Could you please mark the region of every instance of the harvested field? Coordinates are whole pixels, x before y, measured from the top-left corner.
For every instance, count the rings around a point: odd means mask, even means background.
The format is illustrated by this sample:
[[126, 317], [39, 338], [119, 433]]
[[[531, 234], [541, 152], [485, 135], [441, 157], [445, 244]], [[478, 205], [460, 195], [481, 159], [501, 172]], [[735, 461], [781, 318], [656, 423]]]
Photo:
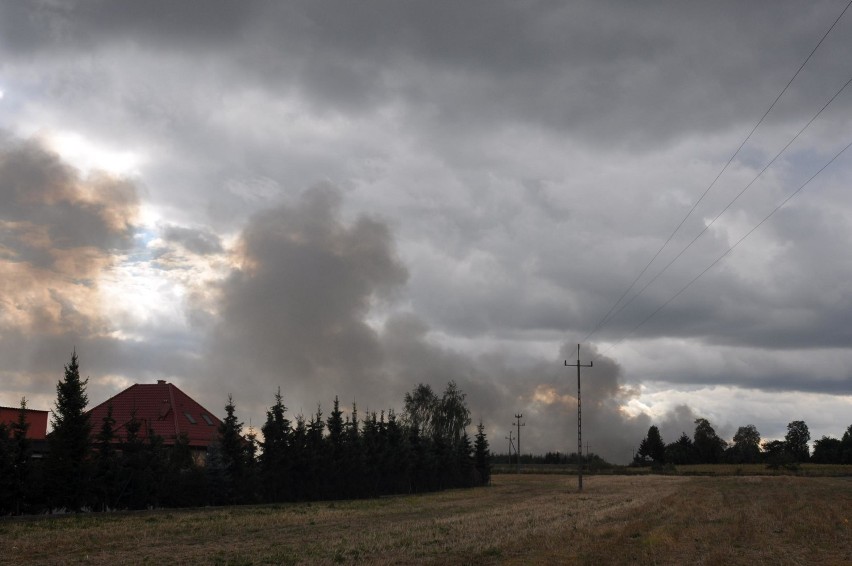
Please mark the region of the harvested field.
[[576, 477], [548, 475], [501, 475], [487, 488], [372, 500], [190, 510], [170, 510], [133, 513], [0, 521], [0, 561], [4, 564], [355, 564], [572, 564], [852, 564], [852, 478], [627, 476], [588, 476], [583, 494], [576, 493]]

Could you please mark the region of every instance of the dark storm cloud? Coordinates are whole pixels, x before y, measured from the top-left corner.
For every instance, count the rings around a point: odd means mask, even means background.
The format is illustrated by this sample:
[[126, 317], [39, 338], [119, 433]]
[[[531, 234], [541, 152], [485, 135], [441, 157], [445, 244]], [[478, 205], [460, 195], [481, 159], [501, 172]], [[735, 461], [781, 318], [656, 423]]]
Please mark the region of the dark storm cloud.
[[[221, 73], [236, 83], [254, 84], [285, 92], [299, 92], [324, 112], [359, 112], [401, 101], [427, 136], [429, 128], [446, 143], [506, 122], [526, 122], [567, 132], [586, 140], [640, 146], [695, 131], [721, 131], [742, 119], [758, 117], [840, 11], [840, 3], [826, 1], [803, 6], [799, 3], [716, 3], [710, 4], [601, 2], [563, 4], [551, 2], [395, 3], [302, 2], [283, 4], [255, 3], [133, 3], [87, 2], [8, 7], [10, 28], [29, 31], [8, 35], [10, 52], [53, 46], [91, 51], [102, 44], [131, 41], [154, 49], [191, 51], [218, 58]], [[797, 118], [802, 107], [818, 107], [823, 96], [845, 81], [849, 25], [844, 22], [816, 56], [812, 67], [776, 112]]]
[[149, 2], [113, 2], [98, 0], [71, 0], [64, 2], [54, 2], [47, 0], [37, 0], [29, 3], [12, 2], [4, 5], [0, 26], [0, 45], [16, 54], [29, 55], [60, 45], [89, 48], [104, 40], [141, 39], [165, 43], [175, 47], [201, 43], [209, 46], [240, 36], [241, 24], [249, 13], [241, 4], [216, 0], [202, 3], [187, 2], [178, 4], [157, 0]]

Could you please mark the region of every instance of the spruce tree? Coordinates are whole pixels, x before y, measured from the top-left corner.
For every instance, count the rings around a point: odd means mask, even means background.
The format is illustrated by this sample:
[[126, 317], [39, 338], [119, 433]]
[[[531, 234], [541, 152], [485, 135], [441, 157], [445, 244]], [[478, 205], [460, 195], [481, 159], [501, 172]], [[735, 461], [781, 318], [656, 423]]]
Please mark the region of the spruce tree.
[[227, 479], [224, 500], [229, 503], [236, 503], [241, 502], [243, 495], [243, 480], [245, 479], [246, 463], [244, 440], [241, 434], [243, 423], [239, 421], [235, 414], [235, 407], [232, 396], [229, 394], [226, 408], [226, 416], [219, 428], [219, 441], [221, 445], [222, 457], [227, 473]]
[[304, 416], [300, 414], [296, 418], [296, 423], [292, 433], [290, 449], [291, 458], [289, 494], [291, 499], [296, 500], [301, 500], [308, 499], [309, 468], [308, 453], [308, 436], [307, 427]]
[[477, 426], [477, 433], [475, 437], [474, 448], [474, 456], [476, 472], [479, 485], [486, 485], [490, 484], [491, 470], [491, 459], [489, 449], [489, 445], [484, 430], [484, 426], [481, 420]]
[[640, 444], [636, 459], [640, 463], [646, 463], [649, 459], [656, 465], [664, 464], [666, 446], [662, 439], [657, 425], [652, 425], [649, 429], [647, 435]]
[[321, 499], [325, 497], [327, 482], [328, 459], [326, 452], [326, 447], [323, 435], [325, 426], [320, 405], [307, 425], [304, 456], [306, 462], [305, 491], [304, 496], [309, 499]]
[[96, 467], [94, 477], [94, 500], [96, 508], [102, 511], [106, 511], [115, 506], [118, 493], [118, 455], [114, 445], [115, 439], [115, 420], [112, 415], [113, 407], [111, 403], [107, 407], [107, 414], [103, 417], [101, 427], [96, 439]]
[[9, 428], [4, 422], [0, 422], [0, 515], [5, 515], [11, 512], [13, 508], [12, 494], [13, 490], [13, 462], [11, 441], [9, 433]]
[[335, 396], [332, 410], [327, 420], [326, 425], [328, 432], [326, 439], [329, 459], [328, 466], [324, 471], [326, 478], [326, 490], [325, 497], [336, 499], [345, 497], [345, 480], [344, 425], [344, 421], [339, 406], [339, 398]]
[[12, 424], [10, 441], [12, 461], [13, 484], [12, 499], [14, 514], [20, 514], [24, 511], [29, 489], [31, 466], [31, 443], [27, 436], [27, 432], [30, 426], [27, 420], [26, 409], [26, 399], [22, 397], [17, 421]]
[[136, 410], [132, 409], [130, 419], [125, 426], [125, 437], [121, 444], [121, 453], [119, 477], [119, 490], [116, 500], [116, 505], [122, 508], [137, 509], [144, 509], [147, 505], [144, 472], [146, 465], [146, 458], [144, 441], [140, 434], [142, 423], [136, 416]]
[[285, 417], [286, 408], [283, 403], [280, 387], [275, 396], [275, 403], [267, 412], [266, 422], [261, 428], [263, 438], [262, 447], [263, 451], [260, 457], [260, 480], [266, 500], [276, 502], [283, 501], [291, 498], [289, 477], [291, 473], [291, 440], [292, 434], [290, 422]]
[[86, 390], [88, 379], [80, 380], [78, 358], [75, 350], [70, 363], [66, 365], [64, 378], [58, 382], [56, 408], [53, 412], [52, 424], [53, 430], [49, 437], [49, 455], [47, 467], [48, 480], [47, 485], [52, 506], [78, 512], [87, 504], [90, 473], [87, 457], [90, 449], [90, 440], [91, 426], [86, 408], [88, 401]]
[[245, 435], [244, 450], [244, 459], [245, 465], [243, 479], [240, 488], [241, 494], [241, 503], [253, 503], [258, 501], [259, 497], [259, 471], [257, 457], [258, 440], [254, 428], [250, 425], [247, 434]]
[[394, 411], [388, 411], [387, 430], [388, 477], [388, 488], [391, 493], [403, 493], [408, 490], [411, 455], [405, 432]]

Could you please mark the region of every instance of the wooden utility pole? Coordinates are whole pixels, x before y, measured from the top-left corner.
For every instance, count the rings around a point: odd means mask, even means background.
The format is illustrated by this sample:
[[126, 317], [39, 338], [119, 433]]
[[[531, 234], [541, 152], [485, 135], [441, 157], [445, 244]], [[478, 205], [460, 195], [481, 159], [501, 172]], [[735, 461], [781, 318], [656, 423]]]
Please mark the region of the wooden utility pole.
[[520, 460], [521, 454], [520, 431], [520, 427], [525, 426], [525, 423], [522, 424], [520, 419], [524, 416], [520, 413], [515, 415], [516, 422], [511, 424], [517, 425], [517, 452], [518, 456], [517, 467], [517, 472], [520, 473]]
[[[577, 359], [576, 363], [577, 373], [577, 381], [578, 393], [577, 397], [578, 407], [578, 444], [577, 455], [579, 460], [578, 471], [578, 491], [582, 492], [583, 486], [583, 461], [582, 438], [582, 422], [581, 399], [581, 367], [593, 367], [593, 361], [586, 364], [580, 364], [580, 344], [577, 345]], [[565, 360], [565, 367], [569, 366], [567, 360]]]
[[[509, 453], [509, 466], [512, 466], [511, 465], [511, 455], [514, 448], [513, 436], [513, 432], [510, 428], [509, 436], [506, 437], [507, 440], [509, 440], [509, 444], [510, 448]], [[511, 469], [510, 467], [508, 468]]]

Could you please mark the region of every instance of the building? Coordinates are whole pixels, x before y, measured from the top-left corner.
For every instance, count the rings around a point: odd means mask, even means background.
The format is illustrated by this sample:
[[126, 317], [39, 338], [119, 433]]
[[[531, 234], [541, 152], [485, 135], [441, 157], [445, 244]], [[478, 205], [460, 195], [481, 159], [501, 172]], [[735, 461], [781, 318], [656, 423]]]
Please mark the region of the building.
[[140, 438], [147, 438], [152, 433], [162, 438], [165, 445], [174, 445], [179, 436], [184, 435], [198, 458], [202, 459], [208, 446], [217, 439], [221, 420], [174, 385], [163, 380], [158, 380], [156, 384], [135, 384], [93, 408], [89, 411], [93, 437], [97, 436], [110, 405], [112, 409], [116, 442], [120, 442], [126, 437], [126, 426], [134, 416], [141, 424], [139, 434]]
[[[33, 458], [42, 458], [46, 455], [48, 448], [46, 437], [47, 437], [47, 427], [49, 411], [41, 410], [25, 409], [25, 419], [29, 426], [26, 432], [26, 438], [30, 440], [30, 448]], [[18, 422], [21, 408], [0, 407], [0, 423], [7, 425], [11, 436], [11, 426]]]
[[[26, 435], [28, 439], [36, 441], [45, 441], [47, 433], [47, 426], [49, 411], [26, 409], [25, 414], [26, 421], [29, 425]], [[14, 408], [0, 406], [0, 423], [4, 423], [9, 427], [18, 422], [19, 416], [21, 411], [20, 407]]]

